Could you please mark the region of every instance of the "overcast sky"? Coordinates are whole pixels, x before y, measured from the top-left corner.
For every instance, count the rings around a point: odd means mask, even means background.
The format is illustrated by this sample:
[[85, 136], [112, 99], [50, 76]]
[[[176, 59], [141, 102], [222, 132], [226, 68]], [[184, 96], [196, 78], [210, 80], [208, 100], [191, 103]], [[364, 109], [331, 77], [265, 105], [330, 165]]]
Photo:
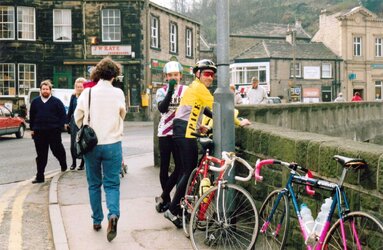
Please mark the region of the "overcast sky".
[[157, 4], [165, 7], [170, 8], [170, 6], [171, 0], [149, 0]]

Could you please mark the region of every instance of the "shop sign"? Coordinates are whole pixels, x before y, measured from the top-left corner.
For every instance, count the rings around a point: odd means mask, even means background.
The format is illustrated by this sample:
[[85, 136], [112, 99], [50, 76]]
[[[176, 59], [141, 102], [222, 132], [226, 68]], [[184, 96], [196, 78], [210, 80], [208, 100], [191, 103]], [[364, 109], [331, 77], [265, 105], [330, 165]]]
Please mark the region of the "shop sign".
[[95, 46], [91, 46], [91, 55], [131, 55], [131, 46], [129, 45], [99, 45]]
[[320, 67], [314, 66], [305, 66], [304, 69], [304, 79], [320, 79]]
[[374, 69], [383, 69], [383, 64], [373, 64], [370, 66]]
[[319, 97], [320, 95], [320, 89], [318, 88], [303, 88], [303, 97]]

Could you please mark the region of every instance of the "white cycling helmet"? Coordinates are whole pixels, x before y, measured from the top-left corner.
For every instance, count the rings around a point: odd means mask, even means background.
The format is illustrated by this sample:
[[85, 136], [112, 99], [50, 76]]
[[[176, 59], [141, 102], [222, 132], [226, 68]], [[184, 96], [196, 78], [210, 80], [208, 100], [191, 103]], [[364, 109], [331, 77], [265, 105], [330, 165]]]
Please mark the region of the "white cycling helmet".
[[183, 69], [182, 65], [179, 62], [175, 61], [171, 61], [167, 63], [166, 63], [163, 69], [163, 73], [167, 74], [170, 73], [177, 72], [182, 73]]

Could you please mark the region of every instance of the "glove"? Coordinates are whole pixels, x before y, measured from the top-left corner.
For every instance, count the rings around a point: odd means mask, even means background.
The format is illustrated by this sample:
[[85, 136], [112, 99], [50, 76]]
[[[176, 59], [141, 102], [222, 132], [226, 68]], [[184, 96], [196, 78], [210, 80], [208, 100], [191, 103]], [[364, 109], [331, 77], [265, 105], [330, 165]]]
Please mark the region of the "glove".
[[178, 82], [174, 79], [171, 79], [169, 82], [169, 91], [172, 92], [174, 91], [175, 86], [177, 83]]

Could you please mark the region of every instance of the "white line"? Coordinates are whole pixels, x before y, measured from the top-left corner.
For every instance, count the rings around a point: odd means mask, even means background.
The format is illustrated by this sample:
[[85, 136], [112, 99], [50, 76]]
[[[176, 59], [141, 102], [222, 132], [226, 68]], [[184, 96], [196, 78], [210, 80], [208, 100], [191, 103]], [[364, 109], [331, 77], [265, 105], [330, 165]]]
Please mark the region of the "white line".
[[20, 249], [21, 250], [22, 248], [22, 231], [23, 209], [23, 204], [31, 188], [28, 184], [21, 191], [16, 198], [12, 207], [12, 213], [10, 227], [9, 240], [8, 249], [16, 250]]

